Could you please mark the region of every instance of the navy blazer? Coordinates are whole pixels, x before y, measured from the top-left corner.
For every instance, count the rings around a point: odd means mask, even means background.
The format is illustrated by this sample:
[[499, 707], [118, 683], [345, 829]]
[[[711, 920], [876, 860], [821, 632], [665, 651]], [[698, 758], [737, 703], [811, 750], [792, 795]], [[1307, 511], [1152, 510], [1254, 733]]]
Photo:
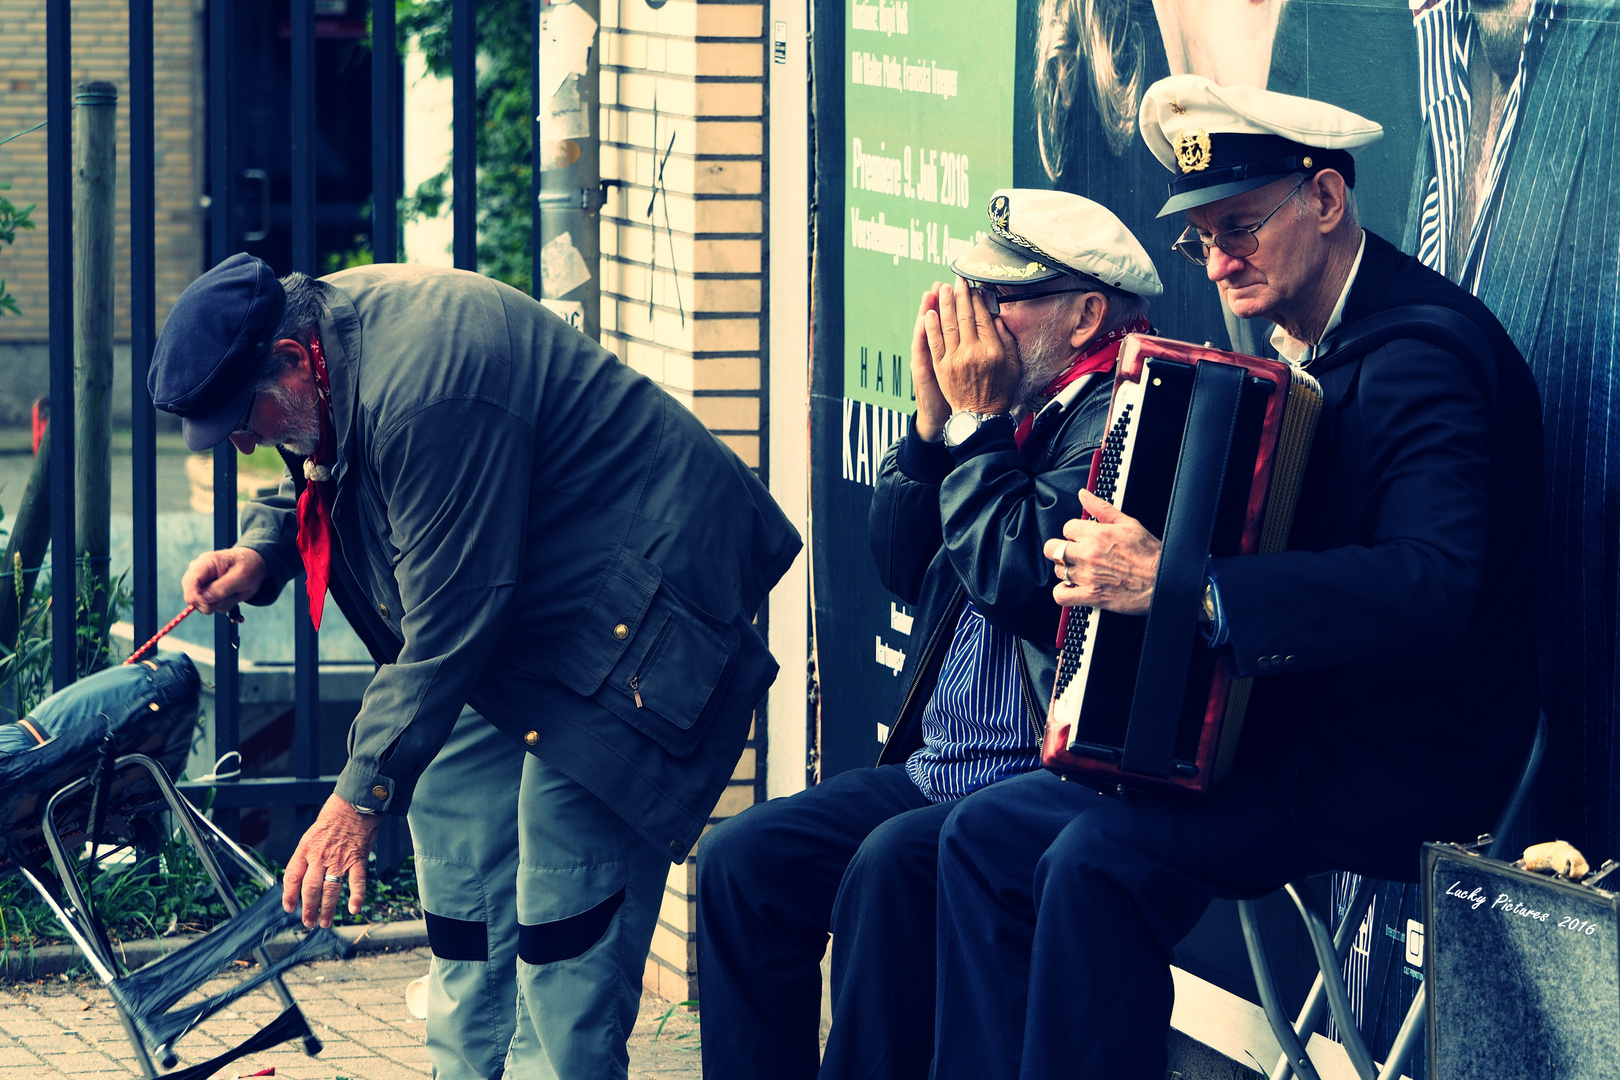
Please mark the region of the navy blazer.
[[1399, 339], [1365, 354], [1326, 355], [1313, 370], [1325, 398], [1288, 551], [1213, 561], [1231, 631], [1227, 648], [1237, 674], [1258, 676], [1234, 777], [1260, 778], [1313, 845], [1335, 866], [1389, 879], [1416, 880], [1419, 842], [1470, 839], [1491, 827], [1526, 750], [1536, 714], [1536, 656], [1530, 616], [1541, 487], [1541, 421], [1538, 395], [1530, 371], [1499, 323], [1478, 300], [1369, 231], [1362, 263], [1346, 304], [1343, 327], [1401, 304], [1435, 304], [1459, 311], [1487, 334], [1494, 355], [1464, 359], [1421, 341]]

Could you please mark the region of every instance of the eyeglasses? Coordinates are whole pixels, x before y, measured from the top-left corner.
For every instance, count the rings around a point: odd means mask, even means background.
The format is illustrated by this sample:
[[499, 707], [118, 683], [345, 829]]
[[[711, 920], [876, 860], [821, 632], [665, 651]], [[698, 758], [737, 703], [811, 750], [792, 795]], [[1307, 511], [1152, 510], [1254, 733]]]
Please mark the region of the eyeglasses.
[[231, 434], [255, 434], [250, 427], [252, 417], [255, 409], [258, 393], [256, 390], [250, 399], [248, 408]]
[[1246, 227], [1224, 230], [1207, 239], [1198, 227], [1189, 225], [1171, 247], [1196, 266], [1205, 266], [1211, 247], [1216, 247], [1232, 258], [1245, 259], [1253, 255], [1259, 248], [1258, 232], [1300, 189], [1307, 178], [1303, 176], [1290, 193], [1256, 224]]
[[1083, 286], [1044, 290], [1013, 295], [999, 295], [994, 285], [978, 284], [970, 287], [977, 292], [985, 304], [988, 313], [993, 317], [999, 314], [1002, 305], [1021, 302], [1063, 294], [1090, 291], [1097, 291]]

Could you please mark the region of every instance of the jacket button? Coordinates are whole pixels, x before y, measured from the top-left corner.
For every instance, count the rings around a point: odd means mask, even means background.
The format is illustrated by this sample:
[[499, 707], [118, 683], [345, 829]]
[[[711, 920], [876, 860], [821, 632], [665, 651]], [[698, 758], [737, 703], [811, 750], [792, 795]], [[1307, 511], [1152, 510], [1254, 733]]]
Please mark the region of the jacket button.
[[532, 746], [536, 745], [538, 741], [538, 736], [536, 730], [529, 730], [523, 735], [523, 740], [527, 745]]
[[378, 604], [378, 612], [385, 620], [390, 618], [389, 610], [385, 604]]
[[618, 640], [622, 641], [627, 639], [629, 635], [629, 629], [627, 625], [623, 623], [619, 623], [613, 629], [613, 636]]
[[378, 800], [387, 800], [389, 793], [388, 788], [380, 784], [373, 787], [372, 793]]
[[680, 859], [684, 858], [684, 851], [679, 841], [672, 841], [668, 843], [668, 848], [673, 858]]
[[1292, 655], [1288, 655], [1283, 658], [1285, 663], [1291, 663], [1295, 662], [1295, 657]]

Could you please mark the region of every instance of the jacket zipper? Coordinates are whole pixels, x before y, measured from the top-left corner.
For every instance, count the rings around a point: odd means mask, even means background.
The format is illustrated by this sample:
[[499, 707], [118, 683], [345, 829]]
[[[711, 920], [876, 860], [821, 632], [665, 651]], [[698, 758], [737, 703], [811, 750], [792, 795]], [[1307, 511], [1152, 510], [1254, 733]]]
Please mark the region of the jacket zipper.
[[898, 712], [879, 757], [880, 762], [896, 737], [915, 698], [918, 687], [949, 627], [953, 633], [960, 616], [966, 593], [965, 587], [958, 584], [943, 618], [937, 624], [914, 675], [913, 680]]
[[630, 678], [628, 685], [632, 692], [635, 704], [638, 709], [644, 707], [643, 700], [639, 692], [639, 685], [640, 677], [650, 660], [669, 631], [673, 620], [666, 620], [653, 640], [636, 671]]
[[1021, 639], [1015, 638], [1020, 671], [1020, 686], [1025, 700], [1029, 718], [1036, 738], [1035, 745], [1038, 751], [1044, 748], [1045, 731], [1044, 716], [1036, 700], [1028, 667], [1028, 663], [1022, 651]]

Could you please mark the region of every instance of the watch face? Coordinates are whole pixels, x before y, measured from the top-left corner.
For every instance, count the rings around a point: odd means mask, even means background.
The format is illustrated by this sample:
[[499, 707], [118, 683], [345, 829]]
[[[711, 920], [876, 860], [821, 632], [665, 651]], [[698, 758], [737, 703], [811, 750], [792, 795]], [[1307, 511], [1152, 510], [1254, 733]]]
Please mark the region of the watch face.
[[944, 440], [949, 447], [959, 445], [977, 431], [983, 421], [977, 415], [967, 412], [956, 412], [949, 417], [943, 429]]

